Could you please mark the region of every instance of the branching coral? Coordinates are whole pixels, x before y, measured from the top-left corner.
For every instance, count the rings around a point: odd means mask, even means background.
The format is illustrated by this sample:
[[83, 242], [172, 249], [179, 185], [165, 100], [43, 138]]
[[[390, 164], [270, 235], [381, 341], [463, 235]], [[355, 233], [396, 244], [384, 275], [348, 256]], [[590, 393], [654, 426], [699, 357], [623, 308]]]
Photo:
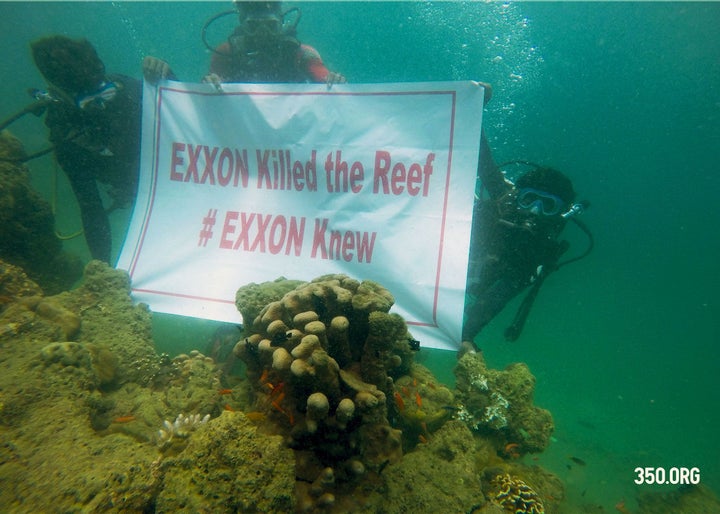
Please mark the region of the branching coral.
[[168, 419], [163, 422], [164, 429], [158, 430], [158, 445], [163, 448], [171, 444], [175, 438], [186, 439], [191, 433], [204, 424], [210, 419], [210, 415], [206, 414], [203, 418], [198, 414], [186, 416], [180, 413], [172, 424]]

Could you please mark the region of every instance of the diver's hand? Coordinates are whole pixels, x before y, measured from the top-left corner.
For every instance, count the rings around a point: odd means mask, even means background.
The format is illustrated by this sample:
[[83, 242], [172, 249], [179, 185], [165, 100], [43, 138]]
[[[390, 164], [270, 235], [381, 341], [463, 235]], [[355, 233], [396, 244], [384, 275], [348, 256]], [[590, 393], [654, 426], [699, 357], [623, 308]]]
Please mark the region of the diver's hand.
[[484, 88], [484, 105], [485, 105], [489, 102], [492, 97], [493, 91], [491, 84], [485, 82], [481, 82], [479, 81], [476, 83]]
[[146, 56], [143, 61], [142, 65], [143, 73], [145, 80], [152, 84], [156, 84], [161, 80], [166, 79], [173, 80], [177, 80], [177, 78], [167, 62], [156, 57], [150, 56]]
[[220, 76], [215, 73], [209, 73], [203, 77], [202, 82], [204, 83], [208, 83], [214, 86], [214, 87], [218, 92], [222, 92], [223, 90]]
[[328, 72], [326, 79], [326, 83], [328, 90], [331, 89], [334, 84], [342, 84], [347, 82], [346, 78], [342, 74], [334, 72]]

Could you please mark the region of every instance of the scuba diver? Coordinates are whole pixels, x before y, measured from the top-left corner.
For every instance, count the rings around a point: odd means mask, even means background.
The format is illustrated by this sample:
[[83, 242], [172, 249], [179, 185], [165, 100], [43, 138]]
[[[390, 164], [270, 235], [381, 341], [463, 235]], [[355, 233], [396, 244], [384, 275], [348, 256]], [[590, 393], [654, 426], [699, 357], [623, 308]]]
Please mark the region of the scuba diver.
[[[507, 341], [514, 341], [519, 337], [539, 289], [547, 276], [564, 265], [578, 260], [589, 254], [593, 246], [593, 238], [587, 227], [577, 218], [590, 204], [585, 201], [574, 203], [576, 194], [570, 180], [558, 170], [525, 161], [511, 161], [497, 166], [493, 160], [484, 134], [481, 138], [481, 158], [478, 174], [483, 189], [474, 207], [463, 334], [463, 340], [469, 342], [503, 309], [508, 302], [529, 286], [530, 290], [521, 305], [513, 321], [504, 334]], [[562, 261], [561, 257], [569, 249], [569, 243], [558, 238], [569, 220], [573, 222], [588, 236], [589, 246], [581, 255]], [[502, 170], [511, 165], [530, 168], [512, 182]]]
[[[136, 79], [123, 75], [106, 73], [105, 67], [91, 43], [84, 39], [73, 39], [55, 34], [30, 43], [34, 63], [48, 83], [48, 91], [32, 90], [31, 94], [36, 98], [37, 109], [25, 109], [38, 115], [44, 108], [46, 114], [45, 123], [50, 131], [50, 137], [57, 162], [67, 176], [79, 204], [85, 237], [93, 258], [110, 263], [112, 242], [108, 213], [118, 207], [125, 207], [134, 201], [137, 187], [139, 167], [141, 119], [141, 83]], [[108, 192], [113, 203], [106, 211], [97, 182], [110, 186]]]
[[[206, 22], [202, 31], [203, 42], [212, 53], [209, 73], [203, 78], [203, 82], [213, 83], [219, 90], [222, 82], [249, 83], [325, 83], [329, 85], [347, 82], [341, 74], [330, 72], [325, 66], [319, 53], [309, 45], [300, 43], [296, 36], [297, 26], [301, 18], [301, 12], [297, 7], [284, 12], [280, 1], [234, 1], [235, 9], [217, 14]], [[208, 42], [206, 37], [207, 29], [218, 19], [231, 14], [238, 14], [239, 24], [225, 42], [214, 48]], [[168, 63], [160, 59], [149, 56], [144, 59], [143, 68], [146, 79], [152, 83], [165, 78], [176, 79]]]

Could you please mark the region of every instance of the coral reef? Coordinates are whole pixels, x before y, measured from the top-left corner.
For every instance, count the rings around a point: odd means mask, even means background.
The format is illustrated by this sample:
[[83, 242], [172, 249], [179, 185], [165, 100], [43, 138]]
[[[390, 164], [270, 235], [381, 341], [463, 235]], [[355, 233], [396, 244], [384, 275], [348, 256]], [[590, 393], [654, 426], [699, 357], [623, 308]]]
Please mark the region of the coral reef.
[[[99, 261], [92, 261], [85, 267], [82, 285], [71, 293], [58, 294], [57, 300], [81, 318], [81, 326], [77, 340], [106, 346], [118, 358], [118, 385], [128, 382], [144, 384], [150, 383], [158, 371], [159, 360], [152, 341], [151, 314], [145, 304], [134, 305], [130, 296], [130, 281], [126, 272], [114, 269]], [[119, 326], [122, 326], [122, 338], [114, 336]]]
[[22, 269], [7, 262], [0, 260], [0, 296], [9, 300], [0, 302], [0, 312], [4, 310], [10, 299], [17, 299], [30, 296], [38, 296], [42, 295], [42, 289], [26, 275]]
[[[129, 412], [118, 410], [116, 405], [137, 400], [119, 384], [129, 386], [128, 375], [149, 383], [153, 369], [147, 367], [148, 377], [136, 370], [134, 357], [142, 355], [157, 362], [150, 336], [150, 319], [146, 308], [133, 306], [126, 290], [105, 289], [109, 275], [127, 281], [125, 274], [95, 262], [87, 272], [85, 284], [73, 291], [45, 298], [37, 287], [24, 286], [8, 299], [0, 315], [0, 326], [14, 326], [0, 339], [1, 357], [0, 389], [3, 406], [0, 416], [0, 429], [7, 444], [2, 447], [0, 461], [0, 510], [11, 512], [46, 511], [49, 504], [57, 511], [112, 511], [122, 505], [126, 510], [144, 511], [159, 482], [153, 466], [158, 450], [151, 451], [119, 431], [108, 431], [102, 436], [93, 422], [94, 412], [104, 411], [109, 419], [128, 419]], [[27, 283], [20, 272], [7, 271], [5, 284]], [[98, 303], [103, 305], [104, 313], [94, 316]], [[10, 270], [3, 262], [0, 269]]]
[[[146, 307], [131, 303], [127, 274], [94, 260], [86, 267], [84, 283], [75, 290], [48, 297], [18, 268], [1, 262], [0, 294], [7, 298], [0, 311], [0, 367], [0, 428], [9, 443], [0, 449], [0, 511], [45, 511], [50, 504], [63, 511], [148, 511], [167, 474], [159, 470], [157, 432], [164, 419], [174, 419], [178, 412], [219, 413], [222, 408], [218, 396], [218, 372], [213, 363], [199, 353], [170, 359], [156, 355], [151, 336], [150, 314]], [[65, 458], [70, 448], [74, 458]]]
[[[268, 303], [251, 322], [248, 309], [240, 299], [249, 297], [242, 288], [238, 295], [238, 305], [246, 322], [246, 335], [235, 347], [235, 354], [246, 363], [248, 376], [253, 382], [257, 394], [255, 408], [268, 414], [283, 425], [293, 448], [311, 449], [324, 467], [348, 467], [350, 462], [359, 462], [365, 467], [376, 470], [402, 457], [401, 432], [392, 427], [388, 419], [388, 405], [394, 391], [393, 378], [409, 368], [413, 354], [409, 344], [411, 338], [401, 317], [387, 313], [393, 303], [392, 295], [380, 285], [370, 282], [360, 282], [343, 275], [323, 276], [293, 289], [280, 299]], [[254, 284], [250, 286], [256, 297], [259, 286]], [[269, 285], [277, 289], [278, 282]]]
[[75, 374], [74, 380], [79, 383], [83, 383], [85, 388], [92, 390], [106, 388], [113, 385], [116, 378], [118, 361], [114, 354], [105, 346], [88, 343], [82, 343], [66, 341], [50, 343], [41, 349], [40, 354], [41, 359], [46, 367], [54, 366], [66, 374]]
[[236, 293], [236, 305], [239, 311], [242, 315], [245, 323], [251, 323], [265, 306], [283, 296], [288, 292], [303, 284], [303, 281], [295, 280], [288, 280], [282, 276], [274, 281], [260, 284], [252, 283], [246, 285], [240, 288]]
[[54, 294], [70, 287], [81, 276], [82, 266], [79, 259], [62, 251], [62, 243], [55, 234], [55, 222], [50, 205], [35, 192], [31, 185], [28, 169], [21, 162], [27, 156], [20, 141], [6, 130], [0, 133], [0, 259], [20, 267], [49, 294]]
[[[235, 349], [247, 366], [247, 378], [226, 377], [213, 359], [195, 350], [172, 358], [153, 351], [148, 308], [131, 302], [127, 274], [94, 261], [86, 267], [84, 284], [72, 291], [46, 297], [19, 269], [0, 263], [1, 286], [10, 293], [0, 312], [0, 428], [7, 443], [0, 447], [0, 511], [45, 511], [48, 504], [62, 512], [261, 512], [394, 513], [427, 511], [488, 513], [503, 508], [486, 499], [490, 479], [481, 479], [491, 467], [532, 485], [549, 513], [557, 506], [547, 498], [562, 498], [562, 488], [553, 477], [498, 453], [496, 432], [471, 431], [463, 421], [450, 419], [458, 402], [453, 393], [413, 360], [417, 347], [400, 316], [389, 313], [393, 297], [378, 284], [359, 282], [343, 276], [330, 276], [288, 289], [274, 282], [275, 291], [286, 291], [256, 311]], [[512, 421], [512, 403], [518, 400], [509, 392], [498, 388], [510, 403], [508, 420]], [[256, 284], [253, 302], [267, 292]]]
[[535, 453], [543, 451], [549, 443], [554, 427], [551, 414], [546, 410], [533, 405], [535, 379], [525, 364], [521, 363], [511, 364], [503, 370], [488, 369], [480, 352], [469, 352], [461, 357], [455, 368], [458, 408], [457, 417], [474, 430], [493, 438], [499, 452], [506, 453], [506, 457], [518, 457], [526, 453]]
[[293, 493], [295, 479], [293, 454], [283, 443], [282, 437], [263, 435], [243, 413], [226, 411], [220, 416], [211, 420], [193, 434], [183, 452], [162, 462], [161, 471], [164, 476], [163, 486], [158, 496], [155, 508], [157, 512], [198, 512], [231, 513], [236, 512], [281, 513], [292, 512], [294, 504]]
[[426, 442], [430, 434], [441, 427], [445, 422], [451, 418], [455, 401], [453, 393], [444, 385], [439, 384], [428, 369], [418, 364], [413, 364], [408, 374], [401, 377], [394, 381], [393, 408], [394, 415], [393, 419], [398, 427], [403, 431], [404, 446], [411, 449], [415, 444]]
[[[524, 441], [518, 452], [539, 451], [547, 444], [553, 425], [548, 413], [532, 405], [534, 379], [525, 366], [518, 365], [502, 372], [487, 369], [480, 355], [469, 355], [457, 365], [459, 397], [437, 382], [429, 370], [413, 362], [417, 346], [401, 317], [388, 312], [393, 303], [392, 295], [378, 284], [358, 281], [343, 275], [329, 275], [299, 285], [278, 298], [264, 292], [263, 284], [252, 284], [247, 294], [242, 287], [237, 295], [237, 304], [246, 322], [244, 334], [234, 351], [244, 363], [255, 394], [252, 408], [277, 432], [285, 436], [298, 457], [296, 471], [299, 478], [296, 491], [298, 510], [307, 511], [320, 508], [335, 511], [369, 509], [374, 500], [367, 499], [362, 505], [351, 503], [346, 492], [362, 488], [383, 476], [386, 503], [399, 475], [399, 484], [424, 481], [418, 473], [437, 481], [437, 468], [446, 466], [444, 458], [459, 466], [465, 454], [464, 475], [479, 477], [485, 466], [521, 455], [504, 456], [500, 450], [512, 440]], [[463, 511], [485, 503], [477, 488], [462, 498]], [[472, 436], [466, 427], [491, 433], [480, 450], [471, 444]], [[243, 305], [244, 298], [272, 299], [263, 309]], [[453, 501], [437, 493], [430, 493], [439, 506], [458, 501], [458, 491], [452, 491]], [[461, 433], [466, 437], [462, 452], [453, 449]], [[429, 468], [419, 462], [420, 456], [435, 463]], [[268, 283], [269, 290], [278, 291], [279, 282]], [[401, 493], [397, 491], [399, 505], [408, 501]], [[461, 421], [449, 421], [454, 412]], [[428, 455], [436, 456], [442, 461], [434, 462]], [[445, 439], [437, 434], [453, 434]], [[431, 447], [435, 453], [423, 452]]]
[[373, 498], [390, 512], [471, 512], [473, 507], [484, 503], [481, 491], [480, 473], [484, 462], [476, 457], [476, 443], [470, 430], [459, 421], [449, 421], [429, 438], [427, 444], [419, 445], [416, 451], [409, 453], [398, 463], [389, 467], [384, 474], [387, 489], [383, 491], [382, 498]]

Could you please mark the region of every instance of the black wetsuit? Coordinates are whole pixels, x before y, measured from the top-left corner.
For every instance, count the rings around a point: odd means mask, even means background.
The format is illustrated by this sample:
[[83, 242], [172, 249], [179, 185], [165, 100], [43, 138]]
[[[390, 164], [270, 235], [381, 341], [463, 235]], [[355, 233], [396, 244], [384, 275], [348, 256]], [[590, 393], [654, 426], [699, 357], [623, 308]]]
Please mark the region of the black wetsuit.
[[508, 182], [492, 160], [486, 141], [483, 136], [478, 174], [488, 198], [476, 202], [474, 209], [467, 286], [463, 340], [471, 341], [504, 307], [512, 299], [540, 277], [540, 269], [545, 276], [555, 269], [560, 256], [568, 249], [568, 243], [557, 239], [566, 222], [557, 216], [551, 219], [522, 212], [516, 208], [514, 186]]
[[109, 262], [112, 241], [107, 213], [102, 201], [97, 182], [108, 185], [115, 205], [123, 206], [133, 202], [137, 189], [140, 149], [142, 83], [136, 79], [122, 75], [108, 75], [108, 80], [117, 84], [118, 92], [112, 100], [105, 102], [104, 107], [92, 106], [84, 110], [65, 101], [51, 103], [48, 108], [45, 124], [50, 128], [50, 136], [58, 163], [67, 175], [79, 204], [86, 240], [93, 258]]

